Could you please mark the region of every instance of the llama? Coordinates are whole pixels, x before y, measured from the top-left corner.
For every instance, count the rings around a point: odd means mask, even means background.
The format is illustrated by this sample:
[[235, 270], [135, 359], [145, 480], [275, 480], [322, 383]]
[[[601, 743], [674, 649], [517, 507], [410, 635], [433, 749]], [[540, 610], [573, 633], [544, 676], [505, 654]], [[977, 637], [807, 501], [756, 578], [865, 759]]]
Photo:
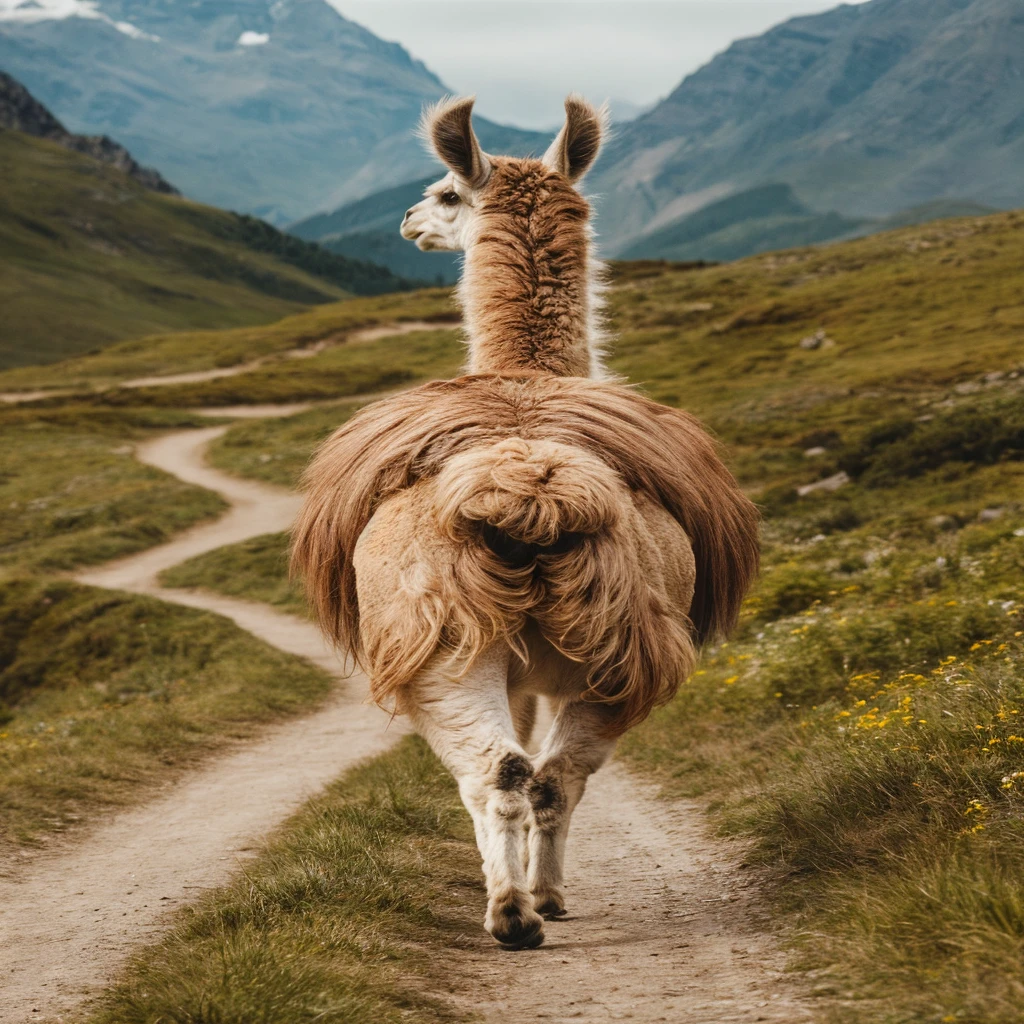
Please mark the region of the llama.
[[[475, 827], [489, 897], [484, 927], [505, 948], [530, 948], [542, 943], [544, 921], [564, 916], [563, 860], [570, 819], [590, 776], [607, 760], [618, 737], [672, 695], [693, 669], [701, 644], [731, 628], [758, 563], [758, 514], [720, 461], [714, 444], [695, 419], [605, 379], [601, 361], [600, 268], [592, 252], [589, 204], [575, 187], [597, 155], [605, 129], [605, 113], [570, 95], [564, 125], [541, 160], [485, 155], [472, 129], [472, 100], [444, 100], [424, 114], [423, 132], [449, 171], [405, 216], [400, 232], [422, 248], [466, 251], [459, 291], [469, 349], [468, 372], [457, 379], [426, 384], [364, 408], [321, 446], [304, 476], [308, 496], [294, 531], [293, 559], [324, 631], [366, 668], [374, 700], [411, 720], [453, 774]], [[540, 695], [551, 701], [555, 719], [538, 753], [526, 752]]]

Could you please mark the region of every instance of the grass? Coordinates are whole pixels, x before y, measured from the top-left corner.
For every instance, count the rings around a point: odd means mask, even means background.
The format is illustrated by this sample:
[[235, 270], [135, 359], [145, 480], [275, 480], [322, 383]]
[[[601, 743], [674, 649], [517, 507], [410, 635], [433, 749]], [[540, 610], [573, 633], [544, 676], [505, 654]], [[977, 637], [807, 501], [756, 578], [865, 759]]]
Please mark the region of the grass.
[[9, 391], [59, 388], [102, 389], [128, 379], [164, 373], [194, 372], [232, 366], [312, 346], [320, 342], [341, 341], [351, 331], [383, 323], [413, 320], [451, 320], [455, 313], [448, 290], [434, 290], [355, 299], [318, 306], [263, 326], [244, 326], [229, 330], [178, 331], [137, 337], [46, 367], [27, 366], [0, 372], [0, 390]]
[[288, 487], [296, 487], [314, 449], [361, 406], [358, 400], [319, 406], [280, 420], [239, 421], [209, 447], [208, 456], [211, 463], [224, 471]]
[[123, 556], [161, 542], [182, 529], [220, 513], [226, 506], [216, 494], [184, 483], [133, 459], [134, 443], [168, 428], [209, 425], [187, 413], [141, 410], [123, 416], [100, 410], [68, 406], [52, 410], [0, 409], [0, 445], [6, 453], [0, 477], [0, 506], [5, 510], [0, 526], [0, 580], [15, 574], [62, 571]]
[[0, 259], [5, 267], [0, 289], [4, 320], [0, 346], [0, 367], [49, 362], [127, 337], [164, 331], [263, 323], [316, 303], [335, 301], [348, 295], [347, 288], [265, 251], [267, 239], [246, 237], [246, 225], [234, 215], [147, 190], [113, 168], [44, 141], [6, 130], [0, 140], [0, 173], [5, 185], [0, 200]]
[[136, 802], [228, 741], [251, 736], [259, 724], [312, 707], [326, 696], [332, 682], [325, 673], [273, 648], [222, 618], [146, 598], [84, 587], [63, 579], [14, 579], [0, 585], [0, 619], [5, 625], [0, 643], [0, 855], [8, 855], [16, 847], [42, 844], [93, 819], [103, 810]]
[[[1024, 594], [1024, 485], [1020, 409], [1024, 406], [1023, 307], [1017, 282], [1024, 253], [1024, 215], [1005, 214], [913, 228], [828, 248], [756, 257], [730, 266], [685, 268], [653, 263], [618, 266], [610, 306], [621, 337], [610, 362], [657, 398], [701, 414], [728, 444], [730, 463], [765, 510], [765, 571], [733, 640], [710, 650], [678, 698], [625, 739], [623, 756], [664, 783], [667, 795], [701, 795], [719, 828], [746, 836], [773, 880], [770, 897], [790, 932], [795, 966], [809, 973], [835, 1022], [1010, 1024], [1024, 1020], [1024, 863]], [[280, 483], [293, 483], [315, 444], [353, 408], [339, 403], [281, 421], [233, 426], [214, 451], [218, 465]], [[259, 593], [273, 593], [279, 582], [259, 576], [279, 570], [283, 540], [267, 538], [256, 552], [230, 551], [230, 571]], [[843, 471], [849, 484], [799, 497], [797, 488]], [[816, 348], [799, 344], [820, 331]]]
[[0, 407], [0, 443], [4, 452], [0, 481], [0, 675], [0, 862], [18, 845], [38, 844], [87, 824], [106, 809], [143, 799], [155, 786], [234, 738], [252, 735], [258, 724], [315, 706], [330, 686], [328, 676], [248, 635], [220, 617], [167, 605], [155, 600], [79, 586], [58, 574], [149, 548], [192, 524], [220, 514], [225, 505], [217, 495], [181, 482], [132, 458], [134, 444], [171, 429], [208, 426], [209, 421], [169, 409], [88, 407], [73, 402], [42, 407]]
[[397, 335], [365, 343], [332, 346], [308, 358], [277, 360], [244, 374], [205, 382], [106, 392], [97, 398], [98, 402], [120, 406], [143, 403], [171, 408], [313, 401], [325, 401], [392, 390], [430, 379], [437, 375], [454, 376], [458, 371], [464, 356], [457, 330], [441, 328]]
[[205, 589], [236, 597], [263, 602], [290, 614], [307, 615], [307, 606], [299, 585], [289, 582], [287, 572], [289, 536], [286, 532], [260, 536], [189, 559], [161, 573], [159, 582], [168, 587]]
[[458, 945], [475, 921], [471, 909], [483, 896], [471, 827], [450, 777], [420, 740], [410, 737], [393, 751], [348, 772], [273, 835], [262, 853], [230, 886], [212, 892], [178, 916], [178, 924], [164, 939], [135, 956], [121, 982], [105, 994], [90, 1024], [197, 1024], [200, 1020], [226, 1024], [276, 1024], [373, 1022], [377, 1024], [437, 1024], [473, 1019], [452, 1010], [445, 1000], [448, 983], [428, 949]]

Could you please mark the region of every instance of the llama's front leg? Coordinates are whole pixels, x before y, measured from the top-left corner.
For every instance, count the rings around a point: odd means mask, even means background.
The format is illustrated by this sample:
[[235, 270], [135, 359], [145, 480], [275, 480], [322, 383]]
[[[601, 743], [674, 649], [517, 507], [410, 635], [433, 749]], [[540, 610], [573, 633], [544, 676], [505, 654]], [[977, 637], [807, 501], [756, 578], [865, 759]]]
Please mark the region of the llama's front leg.
[[526, 828], [531, 807], [527, 793], [533, 767], [517, 738], [507, 693], [508, 647], [496, 644], [481, 656], [461, 679], [440, 660], [421, 674], [411, 688], [413, 722], [458, 781], [461, 798], [472, 816], [487, 885], [488, 907], [484, 926], [499, 943], [512, 948], [531, 948], [543, 942], [543, 920], [534, 910], [526, 876]]
[[535, 759], [536, 767], [529, 786], [529, 797], [531, 805], [528, 880], [536, 911], [550, 919], [566, 914], [563, 890], [563, 871], [565, 848], [572, 814], [583, 795], [588, 777], [601, 766], [612, 752], [615, 741], [607, 735], [611, 717], [607, 706], [572, 699], [561, 706], [542, 749]]

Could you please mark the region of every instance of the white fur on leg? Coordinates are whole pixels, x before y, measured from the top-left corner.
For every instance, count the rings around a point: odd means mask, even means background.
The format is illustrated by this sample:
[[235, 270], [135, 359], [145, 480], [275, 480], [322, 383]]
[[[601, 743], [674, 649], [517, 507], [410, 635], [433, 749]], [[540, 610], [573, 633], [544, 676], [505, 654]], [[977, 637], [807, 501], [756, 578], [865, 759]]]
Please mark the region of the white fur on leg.
[[484, 927], [502, 944], [516, 948], [539, 945], [543, 938], [543, 921], [533, 908], [525, 871], [526, 851], [525, 829], [531, 809], [527, 791], [532, 772], [531, 762], [520, 744], [509, 705], [507, 676], [510, 651], [506, 644], [495, 644], [481, 655], [468, 672], [459, 677], [451, 665], [440, 658], [422, 672], [412, 689], [416, 704], [410, 711], [415, 725], [455, 777], [464, 803], [472, 816], [487, 885], [488, 908]]
[[606, 735], [608, 717], [606, 707], [570, 699], [561, 706], [542, 749], [535, 759], [535, 769], [529, 792], [531, 807], [528, 847], [528, 883], [537, 911], [548, 918], [565, 914], [563, 888], [563, 870], [565, 849], [572, 813], [583, 795], [588, 777], [600, 767], [611, 754], [615, 741]]

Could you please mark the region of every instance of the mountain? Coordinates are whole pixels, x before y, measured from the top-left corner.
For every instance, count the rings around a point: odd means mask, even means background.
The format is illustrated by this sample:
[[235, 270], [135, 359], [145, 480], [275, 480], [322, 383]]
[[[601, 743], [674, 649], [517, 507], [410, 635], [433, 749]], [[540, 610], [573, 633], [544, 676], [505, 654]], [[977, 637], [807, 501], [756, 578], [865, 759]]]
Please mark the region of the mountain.
[[106, 136], [86, 136], [72, 134], [15, 79], [0, 70], [0, 129], [11, 129], [44, 139], [112, 165], [147, 188], [167, 194], [180, 194], [156, 170], [139, 165], [125, 148]]
[[696, 212], [647, 235], [618, 254], [619, 259], [663, 259], [677, 261], [708, 260], [731, 260], [763, 251], [804, 246], [853, 234], [870, 225], [871, 221], [850, 219], [835, 213], [815, 213], [798, 199], [788, 184], [772, 184], [751, 189], [709, 204]]
[[688, 78], [650, 112], [619, 129], [587, 184], [601, 196], [600, 231], [609, 252], [642, 251], [642, 239], [712, 202], [761, 184], [784, 181], [813, 210], [838, 210], [848, 218], [884, 217], [907, 207], [939, 199], [965, 200], [993, 207], [1024, 206], [1024, 5], [1020, 0], [875, 0], [793, 19], [756, 38], [740, 40]]
[[[151, 189], [114, 165], [56, 142], [4, 128], [0, 132], [0, 309], [0, 368], [50, 361], [123, 338], [173, 330], [258, 324], [304, 308], [357, 293], [370, 295], [407, 288], [408, 283], [382, 268], [342, 257], [251, 217], [214, 209]], [[56, 123], [44, 108], [31, 108], [37, 130]]]
[[289, 226], [289, 232], [299, 237], [314, 241], [339, 254], [380, 264], [403, 276], [438, 283], [453, 283], [459, 278], [461, 261], [457, 254], [445, 252], [422, 252], [399, 235], [398, 227], [406, 210], [421, 199], [425, 188], [438, 179], [436, 174], [376, 193], [343, 206], [329, 213], [317, 214]]
[[[188, 196], [217, 206], [238, 209], [283, 223], [428, 173], [433, 163], [413, 134], [422, 106], [447, 92], [440, 79], [397, 44], [385, 42], [343, 16], [324, 0], [0, 0], [0, 66], [13, 74], [61, 118], [83, 132], [112, 134], [143, 162], [157, 167]], [[538, 147], [542, 136], [480, 121], [480, 136], [492, 148], [528, 151]]]

